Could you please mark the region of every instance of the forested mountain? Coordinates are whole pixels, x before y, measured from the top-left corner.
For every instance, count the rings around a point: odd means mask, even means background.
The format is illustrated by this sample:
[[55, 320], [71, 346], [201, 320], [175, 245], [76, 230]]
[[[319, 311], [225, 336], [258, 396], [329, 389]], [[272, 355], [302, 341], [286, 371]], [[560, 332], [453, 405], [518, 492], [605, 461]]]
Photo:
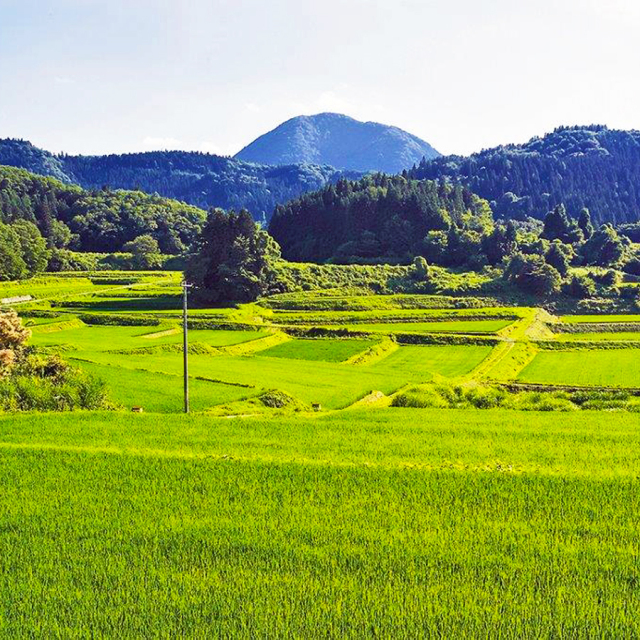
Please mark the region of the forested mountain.
[[354, 173], [338, 171], [331, 167], [306, 164], [282, 166], [266, 166], [253, 164], [234, 159], [196, 152], [171, 151], [102, 156], [56, 156], [35, 147], [27, 141], [0, 140], [0, 163], [26, 169], [37, 174], [51, 176], [65, 182], [77, 184], [88, 189], [99, 189], [105, 186], [115, 189], [140, 190], [183, 201], [205, 209], [216, 207], [249, 210], [257, 220], [268, 220], [276, 204], [287, 201], [309, 191], [315, 190], [342, 177], [359, 177]]
[[50, 176], [64, 182], [73, 182], [61, 160], [47, 151], [37, 148], [28, 141], [13, 139], [0, 139], [0, 165], [12, 166], [26, 169], [33, 173], [46, 176]]
[[21, 219], [34, 223], [52, 248], [71, 248], [83, 251], [108, 252], [121, 251], [125, 243], [147, 233], [156, 239], [163, 253], [178, 254], [193, 244], [206, 218], [205, 211], [189, 205], [155, 195], [149, 195], [138, 191], [86, 190], [74, 185], [65, 184], [55, 179], [36, 175], [13, 167], [0, 166], [0, 223], [12, 224]]
[[492, 213], [487, 202], [460, 185], [451, 186], [443, 182], [407, 180], [403, 177], [375, 174], [356, 181], [342, 180], [317, 192], [304, 195], [296, 200], [277, 207], [268, 230], [281, 247], [283, 257], [293, 261], [389, 262], [408, 261], [419, 254], [436, 263], [462, 264], [478, 253], [477, 246], [484, 235], [493, 229]]
[[422, 162], [409, 173], [412, 178], [439, 179], [445, 177], [455, 182], [460, 182], [482, 197], [492, 201], [494, 212], [504, 218], [544, 217], [554, 206], [563, 203], [572, 217], [577, 217], [584, 207], [589, 208], [594, 223], [610, 222], [620, 224], [640, 220], [640, 131], [611, 130], [604, 126], [562, 127], [541, 138], [537, 137], [522, 145], [508, 145], [482, 151], [468, 157], [448, 156]]
[[276, 165], [299, 163], [314, 163], [363, 172], [376, 171], [390, 173], [399, 173], [425, 158], [430, 159], [441, 155], [426, 142], [398, 128], [372, 122], [361, 122], [343, 115], [332, 113], [323, 113], [312, 116], [301, 116], [291, 119], [257, 139], [238, 153], [235, 157], [245, 161]]

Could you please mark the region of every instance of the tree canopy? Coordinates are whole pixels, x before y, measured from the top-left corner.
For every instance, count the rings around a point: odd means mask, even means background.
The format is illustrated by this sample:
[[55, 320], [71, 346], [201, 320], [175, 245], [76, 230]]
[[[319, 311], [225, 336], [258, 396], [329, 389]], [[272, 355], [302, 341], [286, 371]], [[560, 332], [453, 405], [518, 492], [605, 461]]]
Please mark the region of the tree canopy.
[[206, 212], [190, 205], [137, 191], [113, 191], [108, 189], [89, 191], [48, 178], [34, 175], [23, 170], [0, 166], [0, 221], [8, 223], [24, 220], [36, 224], [50, 248], [72, 248], [80, 251], [109, 252], [122, 251], [124, 244], [142, 235], [150, 235], [156, 240], [162, 252], [168, 254], [180, 254], [190, 247], [206, 219]]
[[195, 287], [194, 296], [202, 302], [215, 303], [230, 301], [245, 302], [252, 301], [268, 292], [274, 277], [272, 270], [273, 264], [280, 256], [279, 248], [272, 238], [255, 223], [251, 215], [246, 211], [226, 213], [220, 210], [211, 210], [197, 243], [195, 252], [189, 259], [185, 276]]
[[494, 228], [489, 204], [462, 187], [427, 181], [409, 180], [405, 177], [376, 174], [357, 181], [342, 180], [319, 191], [302, 196], [298, 199], [277, 207], [268, 230], [280, 245], [285, 258], [293, 261], [386, 262], [410, 261], [415, 255], [422, 255], [428, 260], [442, 264], [460, 265], [477, 252], [483, 236]]
[[559, 204], [563, 204], [572, 217], [578, 217], [583, 208], [589, 207], [591, 220], [598, 225], [605, 223], [621, 224], [637, 222], [640, 218], [640, 132], [615, 130], [595, 125], [587, 127], [561, 127], [543, 137], [536, 137], [523, 145], [507, 145], [485, 150], [467, 157], [447, 156], [423, 161], [409, 173], [411, 178], [438, 180], [444, 178], [454, 183], [459, 182], [492, 203], [493, 210], [498, 217], [524, 219], [528, 216], [540, 218]]

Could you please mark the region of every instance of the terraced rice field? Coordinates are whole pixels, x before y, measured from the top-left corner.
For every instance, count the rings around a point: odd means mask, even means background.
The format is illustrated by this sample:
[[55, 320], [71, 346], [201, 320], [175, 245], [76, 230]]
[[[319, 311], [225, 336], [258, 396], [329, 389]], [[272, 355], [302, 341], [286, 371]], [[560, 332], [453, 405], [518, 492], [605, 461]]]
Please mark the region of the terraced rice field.
[[509, 320], [471, 320], [463, 321], [453, 320], [455, 321], [409, 322], [379, 323], [355, 323], [348, 326], [353, 330], [358, 331], [383, 333], [387, 334], [400, 333], [460, 333], [465, 334], [484, 333], [491, 334], [507, 327], [513, 322]]
[[621, 314], [615, 315], [601, 314], [591, 314], [587, 315], [566, 315], [561, 317], [562, 322], [571, 324], [584, 323], [640, 323], [640, 315], [636, 314]]
[[[280, 299], [280, 305], [311, 308], [296, 315], [296, 323], [343, 328], [385, 333], [441, 330], [437, 345], [400, 345], [380, 334], [369, 339], [291, 338], [267, 323], [288, 317], [257, 306], [193, 311], [193, 318], [266, 323], [257, 330], [191, 330], [191, 416], [182, 416], [182, 359], [178, 309], [158, 309], [163, 287], [152, 284], [147, 298], [131, 289], [112, 297], [90, 291], [92, 312], [109, 321], [160, 321], [160, 326], [86, 326], [69, 314], [58, 320], [34, 318], [32, 344], [53, 350], [108, 383], [113, 400], [124, 408], [143, 406], [143, 416], [124, 412], [0, 416], [0, 637], [255, 637], [630, 638], [640, 636], [640, 481], [640, 416], [617, 409], [543, 412], [485, 409], [400, 409], [371, 391], [390, 393], [437, 379], [439, 388], [479, 390], [473, 378], [499, 371], [498, 380], [567, 385], [640, 387], [640, 349], [543, 350], [534, 339], [585, 340], [593, 333], [553, 335], [533, 310], [455, 309], [456, 299], [443, 300], [448, 309], [422, 309], [439, 303], [435, 296], [352, 297], [342, 300], [303, 294]], [[515, 318], [523, 318], [519, 329], [493, 347], [462, 337], [465, 332], [496, 333]], [[299, 402], [282, 409], [267, 408], [262, 400], [281, 398], [284, 391]], [[75, 291], [69, 307], [56, 307], [62, 314], [80, 303]], [[605, 333], [592, 340], [612, 340], [626, 334]], [[562, 398], [543, 406], [568, 409]], [[129, 310], [120, 319], [105, 309]], [[344, 361], [366, 352], [356, 365]], [[491, 387], [481, 396], [490, 403]]]
[[540, 352], [519, 374], [518, 379], [523, 382], [557, 385], [594, 386], [640, 388], [640, 350], [632, 349], [611, 349], [607, 350], [545, 351]]
[[298, 339], [285, 342], [260, 352], [261, 357], [281, 358], [312, 361], [341, 362], [364, 351], [376, 343], [371, 340], [343, 340], [319, 339], [313, 340]]
[[[111, 392], [111, 399], [122, 408], [141, 407], [147, 412], [156, 413], [180, 413], [184, 408], [183, 377], [162, 373], [154, 373], [144, 370], [133, 370], [115, 365], [101, 365], [83, 361], [75, 361], [82, 369], [106, 382]], [[239, 401], [258, 395], [258, 390], [221, 383], [192, 379], [190, 383], [190, 406], [192, 411], [204, 411], [214, 406]]]
[[409, 380], [415, 373], [434, 374], [449, 377], [461, 376], [470, 372], [484, 360], [491, 352], [492, 347], [469, 345], [459, 346], [455, 345], [437, 346], [403, 346], [376, 364], [374, 368], [382, 370], [405, 372]]
[[575, 341], [632, 341], [640, 340], [640, 332], [616, 331], [609, 331], [605, 332], [566, 333], [556, 334], [555, 340], [562, 342]]
[[[328, 408], [342, 408], [374, 390], [390, 394], [408, 383], [428, 382], [435, 375], [452, 377], [468, 373], [490, 353], [491, 347], [446, 345], [438, 346], [403, 346], [371, 365], [350, 366], [339, 363], [375, 345], [373, 340], [294, 339], [269, 348], [244, 355], [216, 355], [195, 353], [190, 356], [190, 375], [216, 382], [246, 385], [254, 389], [279, 389], [306, 403], [319, 403]], [[158, 405], [157, 389], [147, 388], [143, 375], [117, 374], [115, 368], [127, 371], [144, 371], [172, 376], [163, 387], [180, 390], [178, 376], [182, 376], [183, 362], [179, 347], [182, 341], [182, 333], [155, 327], [82, 326], [58, 331], [34, 332], [31, 343], [52, 349], [60, 346], [65, 356], [81, 363], [85, 361], [110, 367], [97, 369], [113, 385], [120, 385], [125, 378], [129, 387], [126, 393], [116, 392], [115, 399], [126, 405], [130, 401], [149, 410]], [[247, 331], [193, 330], [189, 334], [191, 343], [220, 347], [242, 344], [259, 350], [266, 332]], [[225, 403], [227, 397], [204, 385], [200, 393], [206, 406], [213, 406], [221, 394]], [[175, 406], [178, 395], [174, 392], [168, 406]], [[148, 347], [172, 347], [177, 349], [165, 350]], [[151, 396], [148, 404], [145, 399], [147, 392]]]
[[[181, 331], [167, 327], [129, 326], [116, 327], [108, 326], [82, 326], [58, 331], [40, 332], [36, 329], [33, 333], [31, 343], [38, 346], [47, 347], [62, 345], [72, 350], [87, 353], [182, 344], [183, 336]], [[201, 343], [217, 347], [234, 345], [253, 340], [266, 336], [267, 332], [257, 331], [193, 330], [189, 334], [190, 343]]]

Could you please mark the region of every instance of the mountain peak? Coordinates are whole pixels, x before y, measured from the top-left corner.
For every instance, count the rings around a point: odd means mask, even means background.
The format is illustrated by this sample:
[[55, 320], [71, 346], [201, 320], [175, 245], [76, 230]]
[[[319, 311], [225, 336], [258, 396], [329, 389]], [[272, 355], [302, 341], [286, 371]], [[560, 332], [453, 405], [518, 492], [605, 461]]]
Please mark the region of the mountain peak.
[[423, 140], [396, 127], [373, 122], [362, 122], [343, 114], [325, 112], [314, 115], [304, 115], [291, 118], [271, 131], [261, 136], [238, 153], [236, 158], [250, 162], [275, 165], [299, 163], [310, 163], [357, 171], [380, 171], [388, 173], [396, 173], [410, 168], [424, 158], [429, 159], [441, 156], [433, 147]]

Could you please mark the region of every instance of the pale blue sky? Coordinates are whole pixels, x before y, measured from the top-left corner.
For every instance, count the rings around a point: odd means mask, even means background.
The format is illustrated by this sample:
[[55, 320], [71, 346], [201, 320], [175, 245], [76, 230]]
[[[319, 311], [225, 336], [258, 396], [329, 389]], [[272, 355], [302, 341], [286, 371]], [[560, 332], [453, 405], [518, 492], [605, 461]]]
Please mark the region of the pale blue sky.
[[230, 155], [262, 133], [294, 115], [331, 111], [400, 126], [447, 153], [467, 153], [501, 143], [519, 142], [563, 124], [601, 123], [620, 128], [640, 128], [640, 41], [640, 0], [180, 0], [0, 0], [0, 137], [22, 137], [50, 150], [72, 153], [105, 153], [171, 148], [195, 149]]

